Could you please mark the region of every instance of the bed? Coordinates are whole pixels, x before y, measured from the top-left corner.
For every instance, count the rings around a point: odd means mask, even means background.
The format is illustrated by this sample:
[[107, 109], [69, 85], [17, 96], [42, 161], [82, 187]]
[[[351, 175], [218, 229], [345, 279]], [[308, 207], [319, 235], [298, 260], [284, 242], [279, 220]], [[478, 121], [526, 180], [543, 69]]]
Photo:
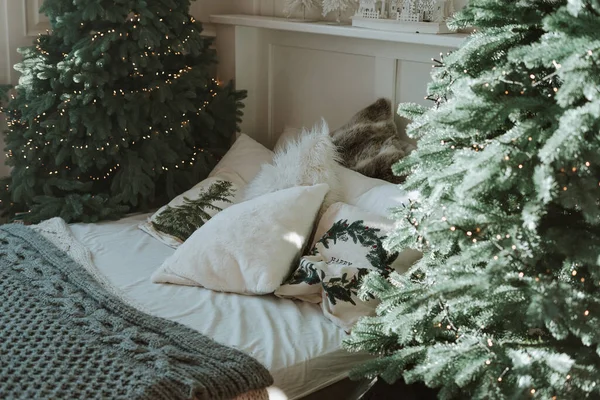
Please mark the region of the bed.
[[181, 323], [206, 335], [223, 344], [246, 352], [263, 364], [271, 373], [275, 381], [273, 388], [269, 389], [272, 399], [299, 399], [345, 378], [350, 368], [368, 358], [365, 354], [349, 353], [340, 347], [346, 333], [326, 319], [317, 305], [278, 298], [274, 296], [249, 296], [214, 292], [203, 288], [174, 285], [161, 285], [152, 283], [149, 277], [174, 250], [159, 242], [138, 228], [139, 223], [148, 218], [146, 214], [130, 215], [124, 219], [93, 224], [73, 224], [67, 225], [56, 219], [41, 224], [47, 236], [54, 237], [61, 247], [68, 249], [75, 259], [113, 286], [127, 302], [147, 313]]
[[[91, 224], [66, 224], [58, 219], [46, 221], [37, 228], [125, 302], [146, 313], [180, 323], [209, 337], [222, 344], [239, 350], [253, 357], [267, 368], [275, 380], [267, 395], [270, 400], [301, 399], [341, 381], [348, 387], [356, 384], [347, 381], [348, 371], [372, 356], [360, 353], [349, 353], [341, 347], [347, 333], [327, 319], [318, 305], [275, 297], [271, 295], [249, 296], [217, 292], [198, 287], [152, 283], [150, 275], [176, 250], [157, 241], [138, 227], [150, 214], [135, 214], [120, 220]], [[405, 101], [423, 102], [431, 55], [446, 51], [455, 46], [449, 42], [420, 43], [420, 39], [386, 36], [386, 41], [336, 35], [339, 29], [319, 29], [312, 33], [275, 30], [261, 26], [262, 20], [216, 17], [217, 49], [223, 62], [218, 69], [222, 80], [235, 79], [238, 87], [249, 91], [242, 128], [253, 139], [271, 149], [286, 126], [308, 126], [324, 116], [334, 129], [378, 97], [387, 97], [394, 103]], [[336, 389], [328, 398], [340, 398]]]
[[[343, 380], [334, 390], [337, 396], [343, 391], [358, 390], [368, 382], [352, 382], [346, 379], [350, 370], [372, 356], [365, 353], [350, 353], [341, 346], [348, 330], [328, 319], [320, 304], [284, 298], [271, 291], [264, 295], [249, 295], [210, 290], [199, 286], [153, 282], [152, 276], [176, 252], [175, 248], [143, 228], [153, 213], [129, 215], [119, 220], [96, 223], [78, 223], [67, 225], [61, 218], [52, 218], [33, 227], [84, 268], [106, 289], [125, 303], [146, 314], [179, 323], [223, 345], [249, 355], [267, 369], [273, 379], [273, 385], [267, 389], [269, 400], [300, 399]], [[340, 196], [349, 205], [362, 209], [376, 211], [381, 218], [387, 215], [387, 209], [406, 203], [408, 195], [392, 183], [367, 177], [343, 167], [339, 167]], [[273, 157], [274, 153], [242, 133], [212, 172], [213, 176], [235, 176], [248, 185], [262, 165]], [[205, 241], [199, 241], [200, 247], [205, 251], [217, 254], [217, 274], [230, 280], [222, 271], [228, 265], [223, 260], [223, 253], [214, 251]], [[407, 266], [420, 256], [416, 253], [411, 257], [399, 257]], [[376, 225], [375, 220], [368, 220], [369, 227]], [[307, 208], [307, 203], [300, 203], [298, 207]], [[283, 134], [282, 141], [291, 139]], [[244, 236], [243, 242], [249, 241], [248, 237]]]

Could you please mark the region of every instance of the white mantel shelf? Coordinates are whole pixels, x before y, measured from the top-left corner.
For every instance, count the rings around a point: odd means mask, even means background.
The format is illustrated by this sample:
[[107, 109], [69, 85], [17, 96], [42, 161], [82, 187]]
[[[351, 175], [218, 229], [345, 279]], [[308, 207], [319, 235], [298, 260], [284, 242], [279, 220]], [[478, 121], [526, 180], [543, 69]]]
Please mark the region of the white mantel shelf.
[[217, 24], [242, 26], [287, 31], [299, 32], [357, 38], [403, 43], [418, 44], [454, 48], [460, 47], [469, 34], [427, 34], [384, 31], [375, 30], [344, 25], [334, 25], [329, 22], [297, 22], [289, 21], [283, 18], [249, 15], [239, 15], [229, 14], [227, 15], [210, 15], [210, 23]]

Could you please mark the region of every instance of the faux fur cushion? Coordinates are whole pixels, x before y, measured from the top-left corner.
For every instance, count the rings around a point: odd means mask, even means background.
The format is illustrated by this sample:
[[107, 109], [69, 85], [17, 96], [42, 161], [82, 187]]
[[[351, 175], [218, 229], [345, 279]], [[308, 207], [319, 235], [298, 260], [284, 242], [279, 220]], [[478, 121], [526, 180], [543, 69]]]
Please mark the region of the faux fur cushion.
[[288, 142], [275, 153], [272, 164], [263, 164], [258, 174], [245, 188], [244, 200], [248, 200], [283, 189], [298, 186], [310, 186], [325, 182], [331, 188], [325, 199], [319, 216], [332, 204], [340, 200], [340, 185], [337, 170], [340, 159], [337, 150], [329, 135], [329, 129], [325, 121], [308, 131], [304, 131], [297, 139]]
[[415, 149], [414, 145], [402, 139], [399, 135], [395, 124], [390, 99], [381, 98], [353, 116], [348, 123], [330, 134], [341, 156], [343, 165], [368, 177], [381, 179], [393, 183], [400, 183], [404, 181], [404, 177], [395, 176], [392, 171], [392, 165]]

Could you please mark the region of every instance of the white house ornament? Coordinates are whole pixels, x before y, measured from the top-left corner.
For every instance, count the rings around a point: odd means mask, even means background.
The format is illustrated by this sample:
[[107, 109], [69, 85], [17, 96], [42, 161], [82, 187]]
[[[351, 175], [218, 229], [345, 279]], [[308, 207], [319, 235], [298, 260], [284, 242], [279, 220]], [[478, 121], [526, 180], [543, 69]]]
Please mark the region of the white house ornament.
[[453, 0], [359, 0], [359, 7], [356, 13], [352, 18], [352, 26], [381, 30], [403, 32], [437, 34], [452, 33], [445, 22], [454, 14]]

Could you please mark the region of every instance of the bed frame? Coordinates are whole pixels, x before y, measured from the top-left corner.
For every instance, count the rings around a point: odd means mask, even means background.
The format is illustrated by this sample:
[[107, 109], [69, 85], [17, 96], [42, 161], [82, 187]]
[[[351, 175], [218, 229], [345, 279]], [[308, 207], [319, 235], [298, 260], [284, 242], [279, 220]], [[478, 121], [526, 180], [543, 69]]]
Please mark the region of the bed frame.
[[[321, 23], [290, 22], [282, 18], [244, 15], [214, 15], [209, 18], [216, 30], [216, 44], [220, 62], [218, 74], [221, 80], [234, 79], [238, 88], [249, 90], [241, 130], [271, 149], [285, 126], [298, 127], [311, 126], [324, 117], [332, 129], [337, 128], [359, 110], [380, 97], [387, 97], [395, 104], [408, 101], [431, 105], [424, 99], [432, 67], [432, 59], [459, 46], [465, 38], [463, 34], [436, 35], [373, 31], [367, 29]], [[402, 132], [405, 122], [398, 120]]]

